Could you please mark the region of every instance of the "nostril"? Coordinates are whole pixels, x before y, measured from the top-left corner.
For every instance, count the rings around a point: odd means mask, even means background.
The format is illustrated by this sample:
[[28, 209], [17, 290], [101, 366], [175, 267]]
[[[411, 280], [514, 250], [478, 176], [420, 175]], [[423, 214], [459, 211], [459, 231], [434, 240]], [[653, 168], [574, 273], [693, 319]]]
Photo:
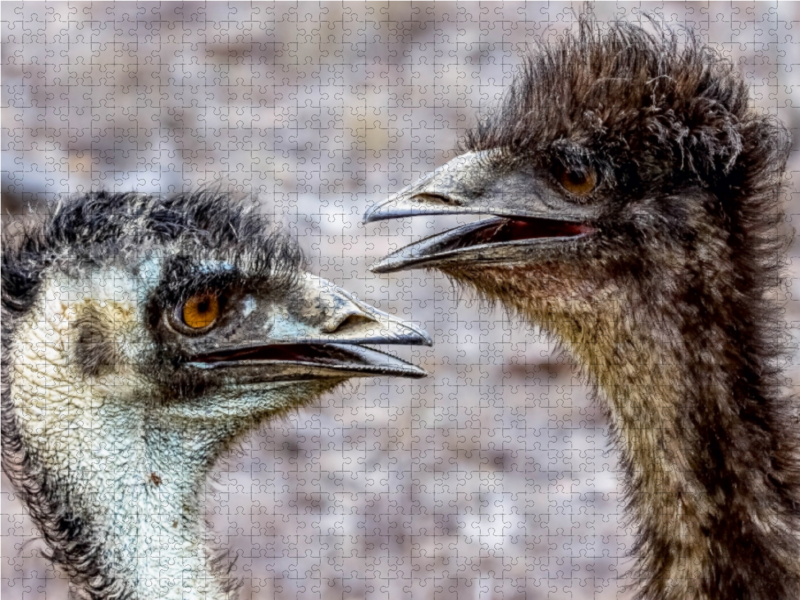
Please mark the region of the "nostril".
[[442, 204], [452, 206], [461, 206], [462, 203], [448, 196], [430, 192], [423, 192], [425, 193], [415, 194], [410, 200], [422, 203], [427, 203]]
[[360, 313], [350, 313], [343, 319], [332, 318], [323, 328], [324, 333], [342, 333], [351, 329], [355, 329], [376, 322], [372, 318]]

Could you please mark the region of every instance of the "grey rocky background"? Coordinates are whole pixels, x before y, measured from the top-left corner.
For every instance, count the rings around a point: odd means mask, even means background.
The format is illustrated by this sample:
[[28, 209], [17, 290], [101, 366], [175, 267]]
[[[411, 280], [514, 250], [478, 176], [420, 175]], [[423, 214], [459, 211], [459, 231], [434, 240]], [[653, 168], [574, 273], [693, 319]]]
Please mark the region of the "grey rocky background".
[[[628, 598], [625, 574], [632, 537], [623, 520], [617, 457], [609, 447], [607, 425], [567, 358], [537, 332], [511, 323], [504, 312], [483, 307], [439, 276], [416, 271], [389, 277], [371, 275], [366, 267], [392, 248], [452, 223], [444, 219], [363, 226], [360, 219], [366, 208], [452, 157], [457, 141], [510, 81], [529, 41], [554, 38], [574, 24], [578, 3], [370, 3], [7, 3], [2, 4], [2, 195], [4, 214], [32, 206], [39, 211], [60, 195], [100, 188], [165, 193], [209, 185], [259, 197], [265, 210], [296, 233], [315, 271], [381, 308], [416, 320], [435, 337], [435, 348], [407, 350], [404, 354], [433, 373], [427, 380], [378, 379], [354, 382], [296, 415], [253, 434], [220, 467], [219, 480], [208, 484], [206, 506], [217, 544], [231, 549], [244, 598], [424, 598], [451, 599]], [[649, 3], [598, 3], [597, 18], [640, 20], [642, 7], [674, 25], [691, 25], [737, 65], [752, 86], [755, 105], [783, 120], [796, 134], [800, 123], [800, 8], [790, 3]], [[66, 598], [66, 583], [44, 559], [32, 525], [4, 477], [2, 512], [2, 594], [4, 598]], [[790, 259], [786, 319], [795, 340], [800, 319], [798, 261]], [[800, 211], [797, 141], [789, 167], [788, 220]], [[786, 374], [799, 383], [796, 353]]]

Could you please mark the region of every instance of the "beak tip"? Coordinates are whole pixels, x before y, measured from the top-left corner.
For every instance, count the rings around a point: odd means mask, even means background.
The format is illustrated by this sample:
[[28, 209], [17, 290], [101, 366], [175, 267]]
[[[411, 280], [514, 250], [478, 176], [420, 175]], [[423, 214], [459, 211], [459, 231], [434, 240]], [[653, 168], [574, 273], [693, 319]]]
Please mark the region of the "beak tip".
[[414, 370], [408, 372], [406, 376], [409, 378], [420, 379], [426, 378], [430, 376], [430, 373], [423, 369], [415, 365], [414, 366]]
[[419, 337], [418, 345], [428, 347], [434, 346], [433, 341], [427, 333], [423, 331]]
[[385, 219], [387, 215], [384, 215], [383, 207], [392, 202], [396, 195], [394, 195], [381, 202], [379, 202], [370, 207], [364, 214], [362, 218], [362, 222], [364, 225]]
[[414, 324], [405, 321], [403, 324], [407, 331], [406, 343], [410, 345], [417, 345], [430, 347], [433, 346], [433, 341], [431, 337], [424, 329]]
[[421, 344], [428, 347], [432, 347], [434, 344], [433, 340], [429, 334], [424, 330], [420, 329], [419, 332], [420, 332], [420, 336], [423, 340]]
[[376, 274], [382, 274], [387, 272], [383, 263], [385, 261], [380, 261], [368, 267], [370, 272]]
[[392, 254], [381, 259], [369, 267], [370, 272], [377, 274], [386, 274], [402, 270], [402, 265], [398, 267], [393, 260], [391, 260]]

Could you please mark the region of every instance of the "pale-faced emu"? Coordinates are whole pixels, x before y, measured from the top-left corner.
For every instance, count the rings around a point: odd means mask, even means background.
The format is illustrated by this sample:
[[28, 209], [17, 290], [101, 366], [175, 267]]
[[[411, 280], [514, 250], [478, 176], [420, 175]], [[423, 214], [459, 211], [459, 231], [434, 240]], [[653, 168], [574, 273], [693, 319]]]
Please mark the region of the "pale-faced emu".
[[134, 194], [93, 193], [61, 203], [38, 227], [13, 240], [5, 240], [2, 261], [2, 466], [26, 503], [51, 552], [82, 597], [126, 599], [232, 598], [225, 567], [208, 548], [200, 497], [206, 476], [220, 455], [248, 431], [269, 418], [300, 407], [352, 377], [383, 375], [421, 377], [423, 370], [362, 344], [429, 344], [426, 334], [412, 325], [374, 309], [307, 271], [298, 246], [251, 211], [217, 193], [206, 192], [161, 198]]
[[640, 599], [800, 599], [798, 428], [794, 402], [780, 394], [780, 319], [770, 290], [777, 282], [785, 240], [779, 229], [781, 180], [789, 141], [783, 127], [750, 106], [747, 87], [733, 66], [688, 34], [685, 43], [665, 28], [651, 34], [634, 25], [617, 23], [604, 30], [590, 17], [582, 16], [579, 31], [530, 57], [502, 103], [468, 135], [462, 155], [368, 211], [365, 221], [422, 215], [481, 213], [495, 216], [431, 236], [392, 253], [373, 267], [377, 273], [412, 268], [438, 269], [554, 335], [576, 358], [607, 410], [624, 467], [629, 516], [638, 528], [633, 575]]

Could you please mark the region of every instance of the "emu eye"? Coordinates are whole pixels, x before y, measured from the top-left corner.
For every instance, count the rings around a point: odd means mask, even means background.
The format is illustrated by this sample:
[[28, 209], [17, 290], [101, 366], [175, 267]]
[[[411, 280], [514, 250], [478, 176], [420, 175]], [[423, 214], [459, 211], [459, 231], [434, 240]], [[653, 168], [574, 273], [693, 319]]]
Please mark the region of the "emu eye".
[[582, 168], [567, 167], [559, 165], [556, 170], [556, 175], [559, 182], [566, 191], [579, 197], [586, 196], [594, 190], [597, 184], [597, 176], [596, 172], [592, 167]]
[[191, 297], [182, 305], [182, 319], [184, 324], [192, 329], [202, 329], [210, 326], [218, 319], [220, 312], [220, 306], [218, 296], [210, 292], [202, 292]]

